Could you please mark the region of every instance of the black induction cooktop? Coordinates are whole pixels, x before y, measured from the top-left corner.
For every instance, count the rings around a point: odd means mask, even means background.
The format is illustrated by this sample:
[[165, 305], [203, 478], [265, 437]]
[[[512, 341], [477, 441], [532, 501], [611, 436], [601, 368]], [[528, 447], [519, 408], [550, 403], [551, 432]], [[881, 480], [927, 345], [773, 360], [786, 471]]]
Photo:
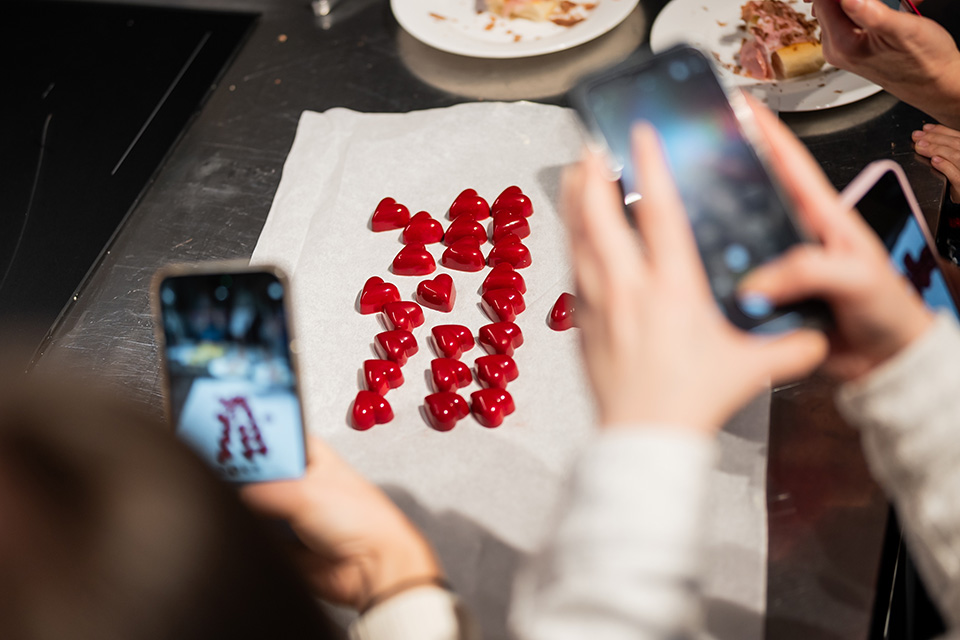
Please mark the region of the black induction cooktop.
[[200, 11], [77, 2], [7, 1], [0, 6], [0, 57], [7, 65], [0, 104], [0, 332], [0, 344], [12, 342], [27, 350], [39, 344], [155, 174], [257, 19], [254, 14]]

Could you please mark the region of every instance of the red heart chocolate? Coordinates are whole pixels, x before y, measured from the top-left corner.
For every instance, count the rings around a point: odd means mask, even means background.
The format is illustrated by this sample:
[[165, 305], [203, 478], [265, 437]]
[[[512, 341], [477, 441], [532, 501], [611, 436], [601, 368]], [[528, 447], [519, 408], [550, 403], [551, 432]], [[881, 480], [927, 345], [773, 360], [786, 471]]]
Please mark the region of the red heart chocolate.
[[548, 322], [548, 326], [555, 331], [563, 331], [571, 328], [575, 326], [574, 318], [576, 303], [576, 297], [568, 293], [562, 293], [557, 300], [552, 308]]
[[424, 280], [419, 283], [417, 289], [417, 298], [422, 305], [432, 309], [444, 312], [450, 312], [453, 308], [455, 302], [456, 294], [452, 278], [447, 274], [441, 274], [431, 280]]
[[505, 236], [495, 244], [488, 255], [487, 261], [490, 266], [495, 266], [502, 263], [507, 263], [517, 269], [532, 265], [532, 260], [529, 249], [524, 245], [516, 234], [510, 233]]
[[436, 353], [442, 357], [455, 359], [460, 357], [462, 353], [473, 348], [475, 344], [474, 339], [470, 331], [467, 327], [460, 325], [438, 325], [432, 328], [432, 332]]
[[492, 239], [495, 244], [507, 235], [511, 233], [515, 234], [518, 238], [527, 238], [530, 234], [530, 227], [527, 219], [518, 213], [508, 212], [500, 212], [494, 219], [492, 229]]
[[402, 232], [401, 239], [404, 244], [411, 244], [415, 243], [428, 244], [440, 242], [442, 240], [444, 233], [441, 223], [435, 219], [426, 211], [421, 211], [414, 215]]
[[475, 362], [476, 366], [476, 377], [479, 382], [487, 387], [505, 389], [508, 382], [515, 380], [518, 376], [518, 369], [514, 360], [509, 356], [502, 354], [494, 354], [477, 358]]
[[460, 193], [451, 205], [449, 209], [449, 219], [454, 220], [462, 216], [468, 216], [477, 221], [485, 219], [490, 216], [490, 208], [487, 202], [481, 197], [477, 193], [474, 189], [466, 189]]
[[405, 206], [396, 202], [393, 198], [388, 197], [381, 200], [374, 212], [371, 221], [371, 229], [375, 232], [397, 229], [402, 229], [409, 223], [410, 217], [409, 209]]
[[409, 331], [416, 327], [421, 326], [424, 322], [424, 314], [422, 308], [416, 302], [408, 301], [398, 301], [387, 303], [383, 305], [383, 312], [389, 324], [396, 329], [403, 329]]
[[412, 243], [402, 248], [395, 257], [392, 264], [392, 270], [394, 274], [401, 275], [426, 275], [436, 271], [436, 264], [434, 259], [430, 252], [426, 250], [424, 245], [420, 243]]
[[526, 293], [526, 288], [524, 280], [520, 274], [516, 271], [512, 265], [504, 262], [495, 266], [484, 280], [481, 286], [481, 293], [485, 293], [490, 290], [504, 288], [512, 288], [522, 293]]
[[479, 423], [485, 427], [492, 428], [501, 425], [505, 417], [515, 412], [515, 405], [511, 394], [504, 389], [488, 388], [471, 393], [471, 410]]
[[472, 375], [468, 366], [458, 360], [450, 358], [438, 358], [431, 361], [431, 371], [434, 387], [438, 392], [447, 391], [454, 391], [458, 388], [466, 386], [472, 382]]
[[418, 352], [418, 347], [415, 337], [408, 331], [400, 329], [395, 329], [379, 333], [375, 337], [375, 346], [379, 355], [383, 358], [395, 362], [402, 367], [407, 361], [408, 357]]
[[428, 419], [432, 427], [439, 431], [450, 431], [460, 419], [465, 418], [470, 411], [466, 401], [458, 393], [447, 391], [432, 394], [426, 397], [424, 402]]
[[392, 420], [394, 416], [391, 406], [383, 397], [371, 391], [361, 390], [357, 395], [352, 408], [353, 427], [358, 430], [368, 430], [376, 424], [383, 424]]
[[485, 228], [473, 218], [469, 216], [461, 216], [453, 221], [448, 227], [444, 235], [443, 242], [449, 246], [464, 238], [474, 238], [481, 244], [487, 241], [487, 233]]
[[366, 281], [360, 293], [359, 300], [360, 314], [370, 314], [379, 312], [386, 303], [400, 301], [400, 295], [396, 286], [390, 283], [385, 282], [377, 276], [373, 276]]
[[404, 381], [402, 373], [399, 365], [393, 361], [381, 359], [370, 359], [364, 361], [363, 366], [364, 378], [366, 382], [368, 390], [382, 396], [386, 394], [389, 389], [399, 387]]
[[445, 250], [441, 257], [440, 263], [448, 269], [472, 272], [480, 271], [484, 268], [485, 262], [479, 243], [473, 238], [462, 238]]
[[519, 327], [511, 322], [496, 322], [480, 327], [478, 338], [479, 343], [492, 353], [512, 356], [517, 348], [523, 344], [523, 336]]
[[522, 295], [516, 290], [512, 288], [505, 288], [501, 289], [494, 289], [482, 294], [481, 305], [484, 311], [491, 320], [511, 322], [525, 309], [525, 303]]
[[491, 208], [492, 215], [505, 212], [516, 213], [525, 217], [530, 217], [533, 213], [533, 206], [529, 197], [525, 195], [518, 186], [510, 186], [503, 191], [497, 198]]

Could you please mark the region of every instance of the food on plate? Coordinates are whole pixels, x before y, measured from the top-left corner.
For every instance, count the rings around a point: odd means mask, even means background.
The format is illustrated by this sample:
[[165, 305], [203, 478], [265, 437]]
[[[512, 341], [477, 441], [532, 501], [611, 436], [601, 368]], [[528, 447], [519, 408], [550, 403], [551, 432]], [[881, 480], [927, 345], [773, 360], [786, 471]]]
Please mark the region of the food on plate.
[[571, 0], [478, 0], [478, 6], [485, 6], [486, 10], [497, 16], [505, 18], [519, 18], [539, 22], [549, 21], [560, 26], [569, 27], [585, 20], [589, 12], [596, 7], [598, 1], [582, 2], [575, 2]]
[[743, 41], [739, 54], [739, 64], [744, 74], [759, 79], [791, 78], [818, 71], [824, 64], [821, 44], [817, 36], [818, 25], [816, 20], [808, 19], [781, 0], [751, 0], [741, 6], [741, 17], [750, 36]]

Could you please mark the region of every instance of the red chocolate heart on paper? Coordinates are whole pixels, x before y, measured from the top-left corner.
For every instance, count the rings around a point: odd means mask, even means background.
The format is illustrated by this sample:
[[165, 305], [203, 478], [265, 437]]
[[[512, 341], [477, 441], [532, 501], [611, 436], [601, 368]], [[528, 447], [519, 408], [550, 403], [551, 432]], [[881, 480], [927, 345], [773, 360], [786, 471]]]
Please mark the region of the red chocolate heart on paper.
[[499, 213], [507, 212], [516, 213], [525, 217], [530, 217], [533, 213], [533, 206], [529, 197], [525, 195], [518, 186], [510, 186], [501, 193], [494, 202], [491, 208], [491, 214], [495, 216]]
[[383, 424], [392, 420], [394, 416], [391, 406], [383, 397], [371, 391], [361, 390], [357, 395], [352, 408], [353, 425], [355, 429], [363, 431], [371, 428], [376, 424]]
[[359, 300], [360, 314], [372, 314], [380, 311], [386, 303], [400, 301], [400, 295], [396, 286], [390, 283], [385, 282], [377, 276], [373, 276], [366, 281], [360, 293]]
[[511, 288], [515, 289], [521, 293], [526, 293], [526, 287], [523, 277], [508, 263], [500, 263], [493, 268], [481, 285], [481, 294], [494, 289], [507, 288]]
[[449, 269], [462, 271], [473, 272], [479, 271], [483, 269], [485, 265], [485, 261], [479, 243], [473, 238], [463, 238], [447, 248], [442, 255], [440, 261], [443, 266]]
[[477, 221], [485, 219], [490, 216], [490, 208], [487, 202], [481, 197], [477, 193], [474, 189], [466, 189], [460, 193], [451, 205], [449, 209], [449, 219], [454, 220], [462, 216], [468, 216]]
[[454, 391], [459, 388], [466, 386], [472, 381], [472, 375], [468, 366], [458, 360], [450, 358], [438, 358], [431, 361], [431, 372], [435, 390], [439, 392], [446, 391]]
[[388, 197], [381, 200], [374, 212], [371, 221], [371, 229], [375, 232], [397, 229], [402, 229], [409, 223], [410, 217], [409, 209], [405, 206], [396, 202], [393, 198]]
[[403, 384], [404, 380], [400, 366], [393, 361], [381, 359], [370, 359], [364, 361], [363, 366], [364, 378], [366, 382], [368, 390], [373, 392], [381, 396], [385, 395], [389, 389], [398, 387]]
[[379, 333], [375, 337], [375, 346], [378, 353], [382, 358], [390, 360], [401, 366], [407, 362], [408, 357], [418, 352], [418, 346], [415, 337], [408, 331], [400, 329], [395, 329]]
[[487, 233], [485, 228], [473, 218], [469, 216], [462, 216], [454, 220], [448, 227], [444, 235], [443, 243], [449, 246], [464, 238], [474, 238], [481, 244], [487, 241]]
[[517, 269], [526, 267], [532, 265], [532, 260], [529, 249], [524, 245], [516, 234], [510, 233], [505, 236], [495, 244], [488, 255], [487, 263], [491, 266], [495, 266], [499, 264], [506, 263]]
[[512, 322], [519, 314], [525, 310], [525, 303], [522, 295], [516, 289], [510, 288], [494, 289], [482, 294], [481, 306], [491, 320], [496, 321]]
[[495, 322], [479, 328], [478, 342], [487, 349], [490, 353], [501, 354], [512, 356], [517, 348], [523, 344], [523, 336], [519, 327], [511, 322]]
[[432, 427], [439, 431], [450, 431], [460, 419], [464, 418], [471, 412], [467, 403], [458, 393], [448, 391], [436, 393], [427, 396], [424, 401], [428, 419]]
[[501, 354], [494, 354], [477, 358], [475, 362], [476, 366], [476, 379], [486, 387], [503, 389], [507, 388], [507, 383], [516, 379], [519, 373], [515, 361], [509, 356]]
[[414, 215], [404, 229], [401, 236], [401, 241], [405, 244], [411, 244], [415, 243], [428, 244], [436, 243], [442, 240], [444, 233], [441, 223], [435, 219], [427, 211], [421, 211]]
[[548, 322], [548, 326], [555, 331], [563, 331], [571, 328], [575, 326], [575, 317], [576, 297], [568, 293], [562, 293], [557, 300], [552, 308]]
[[409, 331], [416, 327], [421, 326], [424, 322], [424, 314], [422, 308], [416, 302], [408, 301], [397, 301], [384, 304], [382, 309], [388, 323], [395, 329], [403, 329]]
[[515, 405], [511, 394], [504, 389], [488, 388], [471, 393], [471, 410], [480, 424], [488, 428], [493, 428], [501, 425], [505, 417], [515, 412]]
[[527, 238], [530, 234], [530, 227], [527, 219], [518, 213], [508, 212], [502, 212], [494, 217], [492, 232], [492, 240], [495, 244], [507, 235], [511, 233], [515, 234], [518, 238]]
[[432, 255], [426, 250], [424, 245], [420, 243], [413, 243], [406, 246], [400, 250], [394, 259], [392, 265], [392, 270], [394, 274], [399, 275], [415, 275], [414, 276], [430, 274], [436, 270], [436, 264]]
[[456, 292], [452, 278], [447, 274], [441, 274], [431, 280], [424, 280], [419, 283], [417, 289], [417, 297], [421, 305], [443, 312], [449, 312], [453, 309], [456, 297]]
[[463, 325], [438, 325], [432, 328], [432, 333], [437, 354], [443, 357], [457, 359], [465, 352], [473, 348], [475, 344], [474, 338], [468, 328]]

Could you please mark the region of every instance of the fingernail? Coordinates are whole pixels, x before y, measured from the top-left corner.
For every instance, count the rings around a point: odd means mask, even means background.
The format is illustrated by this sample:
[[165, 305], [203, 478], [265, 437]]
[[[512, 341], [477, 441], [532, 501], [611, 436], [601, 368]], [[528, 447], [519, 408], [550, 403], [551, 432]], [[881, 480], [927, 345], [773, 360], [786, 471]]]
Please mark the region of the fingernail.
[[755, 293], [747, 293], [738, 297], [738, 301], [740, 309], [744, 314], [753, 318], [761, 318], [767, 316], [773, 311], [774, 307], [770, 299], [761, 294]]
[[929, 147], [929, 142], [921, 139], [921, 140], [916, 143], [917, 148], [925, 148]]
[[924, 136], [924, 132], [922, 131], [912, 131], [911, 136], [913, 140], [917, 140]]
[[928, 124], [923, 125], [923, 127], [922, 127], [924, 131], [929, 131], [931, 130], [936, 126], [933, 124], [928, 123]]
[[941, 157], [935, 156], [931, 158], [931, 162], [938, 165], [942, 163], [943, 159]]

